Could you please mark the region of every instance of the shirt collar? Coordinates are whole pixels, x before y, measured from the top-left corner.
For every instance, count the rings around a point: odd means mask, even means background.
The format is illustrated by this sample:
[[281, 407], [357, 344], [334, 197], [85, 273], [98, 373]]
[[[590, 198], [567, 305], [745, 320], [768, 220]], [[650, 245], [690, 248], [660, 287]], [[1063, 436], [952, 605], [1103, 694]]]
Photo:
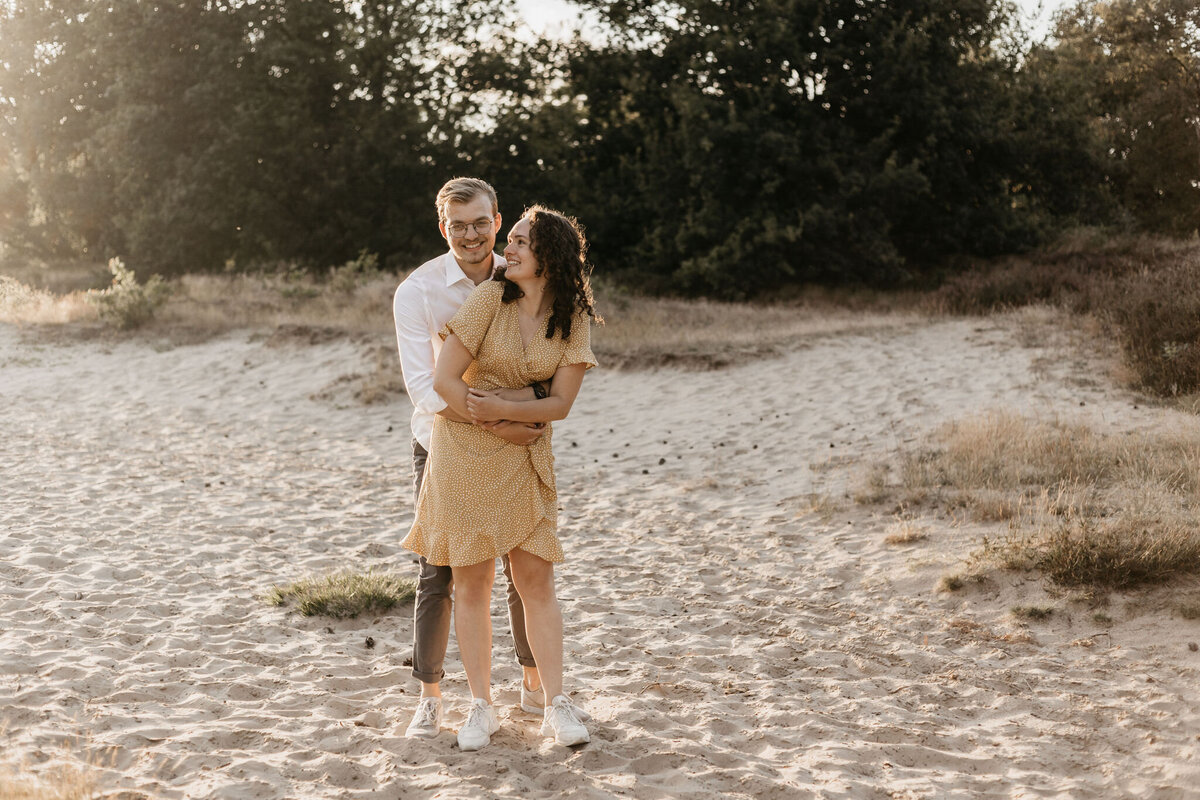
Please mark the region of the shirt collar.
[[[448, 251], [444, 257], [445, 261], [445, 285], [448, 287], [465, 280], [470, 281], [459, 265], [452, 251]], [[493, 253], [493, 270], [506, 266], [506, 261], [501, 255]]]

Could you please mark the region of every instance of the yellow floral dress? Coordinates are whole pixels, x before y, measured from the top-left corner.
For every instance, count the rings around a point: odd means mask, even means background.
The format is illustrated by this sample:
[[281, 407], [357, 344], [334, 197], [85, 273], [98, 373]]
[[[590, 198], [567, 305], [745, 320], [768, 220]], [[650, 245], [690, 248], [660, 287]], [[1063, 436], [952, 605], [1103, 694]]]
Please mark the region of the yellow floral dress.
[[[458, 567], [484, 562], [519, 548], [555, 564], [565, 559], [557, 535], [557, 498], [550, 428], [530, 446], [514, 445], [475, 425], [451, 421], [440, 415], [435, 418], [428, 460], [413, 525], [401, 545], [425, 557], [430, 564]], [[550, 379], [561, 365], [584, 364], [587, 370], [597, 364], [590, 347], [590, 318], [581, 312], [573, 319], [570, 337], [545, 338], [548, 314], [526, 348], [522, 346], [516, 303], [502, 303], [503, 284], [499, 281], [486, 281], [477, 287], [439, 335], [444, 339], [453, 332], [475, 359], [462, 376], [469, 387], [481, 389], [521, 388]]]

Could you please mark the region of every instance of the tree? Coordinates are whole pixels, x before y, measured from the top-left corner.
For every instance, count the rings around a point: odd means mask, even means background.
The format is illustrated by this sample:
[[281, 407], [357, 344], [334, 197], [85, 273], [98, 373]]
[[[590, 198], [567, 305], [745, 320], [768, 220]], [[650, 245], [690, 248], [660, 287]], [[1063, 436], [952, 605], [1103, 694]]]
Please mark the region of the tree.
[[1184, 236], [1200, 230], [1200, 7], [1191, 0], [1085, 0], [1059, 14], [1055, 29], [1054, 66], [1062, 79], [1077, 87], [1100, 138], [1102, 172], [1095, 178], [1109, 188], [1130, 215], [1143, 229]]
[[459, 78], [496, 54], [486, 42], [484, 24], [501, 22], [504, 0], [477, 0], [452, 7], [432, 0], [393, 2], [318, 2], [303, 0], [96, 3], [85, 0], [47, 0], [38, 4], [0, 4], [0, 102], [2, 106], [0, 189], [4, 240], [37, 252], [103, 258], [113, 254], [162, 274], [218, 267], [231, 258], [244, 264], [281, 259], [323, 265], [344, 261], [364, 248], [405, 260], [416, 255], [421, 235], [431, 229], [433, 193], [457, 166], [461, 127], [477, 110], [476, 99]]
[[957, 252], [993, 253], [1029, 242], [1033, 232], [1010, 197], [1015, 166], [1007, 92], [1018, 65], [1017, 53], [1001, 48], [1012, 8], [995, 0], [887, 2], [848, 0], [685, 0], [651, 3], [634, 0], [597, 1], [592, 4], [618, 34], [603, 46], [575, 41], [564, 95], [583, 99], [575, 153], [587, 195], [576, 200], [594, 222], [595, 256], [657, 287], [740, 298], [796, 281], [903, 281], [909, 264]]

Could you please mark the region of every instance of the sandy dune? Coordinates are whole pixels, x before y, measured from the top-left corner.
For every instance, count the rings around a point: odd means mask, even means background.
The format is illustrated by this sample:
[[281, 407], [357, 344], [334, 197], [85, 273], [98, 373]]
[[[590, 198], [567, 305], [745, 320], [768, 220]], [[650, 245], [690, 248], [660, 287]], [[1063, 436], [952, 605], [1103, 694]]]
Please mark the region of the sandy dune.
[[[1200, 626], [1118, 600], [1115, 626], [1099, 632], [1086, 613], [1066, 612], [1024, 631], [1007, 612], [1012, 602], [1043, 599], [1047, 587], [1031, 575], [949, 596], [934, 592], [936, 580], [975, 547], [980, 528], [929, 521], [926, 541], [899, 547], [883, 543], [891, 516], [844, 497], [865, 464], [913, 441], [945, 420], [995, 406], [1122, 429], [1171, 425], [1173, 412], [1151, 408], [1105, 383], [1085, 380], [1067, 349], [1021, 345], [1021, 328], [1045, 322], [1028, 314], [984, 320], [900, 321], [866, 333], [822, 338], [782, 357], [715, 372], [592, 372], [571, 417], [555, 431], [566, 563], [559, 573], [567, 636], [568, 686], [594, 716], [592, 744], [572, 752], [541, 742], [535, 719], [520, 713], [501, 591], [495, 593], [497, 701], [504, 727], [481, 753], [460, 753], [449, 730], [434, 742], [403, 739], [415, 688], [408, 674], [411, 610], [343, 622], [302, 618], [256, 599], [270, 584], [345, 567], [411, 570], [410, 555], [397, 546], [412, 517], [406, 400], [369, 407], [313, 396], [362, 365], [361, 348], [349, 342], [275, 347], [247, 334], [170, 350], [137, 343], [42, 346], [0, 326], [0, 765], [40, 771], [65, 755], [109, 761], [97, 770], [106, 796], [116, 798], [374, 798], [581, 797], [695, 798], [1200, 797], [1200, 654], [1188, 649]], [[459, 722], [468, 693], [451, 641], [449, 726]]]

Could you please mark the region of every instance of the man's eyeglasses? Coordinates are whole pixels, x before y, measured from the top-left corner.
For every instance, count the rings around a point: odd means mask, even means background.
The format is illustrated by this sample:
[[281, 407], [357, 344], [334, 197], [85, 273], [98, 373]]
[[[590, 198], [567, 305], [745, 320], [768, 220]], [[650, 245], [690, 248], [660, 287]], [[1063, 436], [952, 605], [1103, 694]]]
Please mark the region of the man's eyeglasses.
[[482, 218], [469, 223], [453, 223], [448, 225], [447, 229], [453, 238], [462, 238], [467, 235], [468, 229], [472, 231], [474, 235], [486, 235], [491, 232], [494, 224], [494, 219]]

